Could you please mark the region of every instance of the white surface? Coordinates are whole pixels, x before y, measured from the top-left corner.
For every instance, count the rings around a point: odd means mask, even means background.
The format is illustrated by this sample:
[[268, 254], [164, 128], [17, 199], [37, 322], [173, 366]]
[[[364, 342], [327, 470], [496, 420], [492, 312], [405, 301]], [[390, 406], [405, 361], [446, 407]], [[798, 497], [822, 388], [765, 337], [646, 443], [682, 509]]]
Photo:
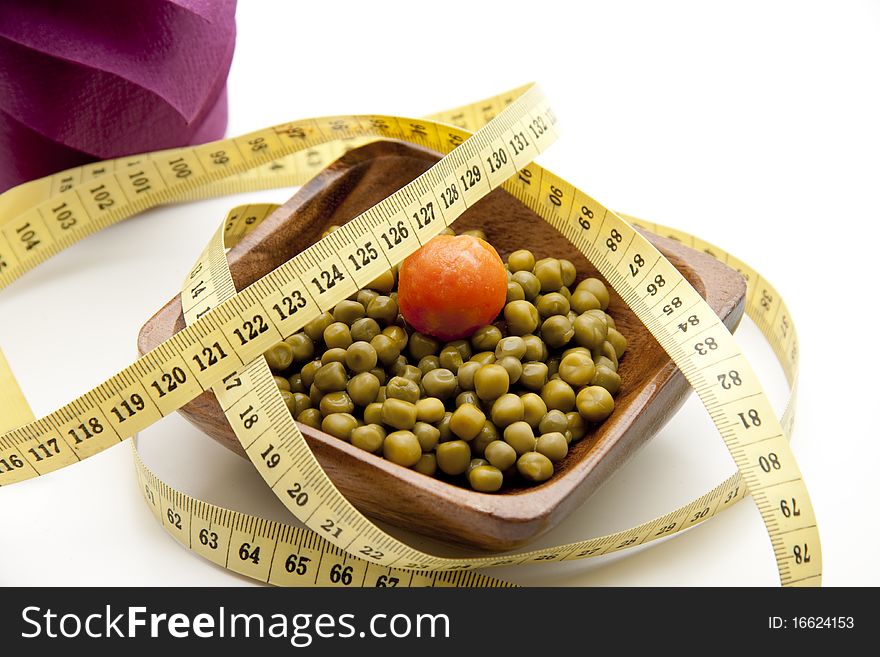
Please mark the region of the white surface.
[[[867, 421], [875, 399], [877, 360], [872, 318], [855, 299], [857, 287], [875, 297], [877, 254], [865, 233], [876, 237], [880, 99], [875, 72], [880, 56], [880, 5], [871, 2], [601, 3], [574, 2], [488, 3], [450, 1], [434, 4], [386, 1], [381, 3], [239, 3], [239, 41], [230, 78], [230, 135], [292, 119], [335, 113], [376, 112], [416, 116], [485, 97], [534, 79], [542, 83], [566, 131], [540, 162], [616, 209], [683, 228], [721, 245], [758, 268], [784, 294], [800, 330], [802, 361], [800, 404], [794, 444], [819, 517], [827, 585], [880, 584], [875, 556], [877, 427]], [[225, 211], [242, 198], [229, 198], [152, 211], [93, 237], [25, 276], [0, 296], [0, 341], [37, 414], [47, 413], [131, 362], [138, 327], [170, 297]], [[0, 584], [210, 585], [250, 583], [187, 553], [165, 534], [140, 501], [128, 446], [117, 447], [71, 468], [0, 491]], [[590, 561], [495, 572], [518, 582], [531, 584], [698, 585], [774, 585], [778, 582], [769, 541], [751, 500], [682, 536], [635, 552]], [[732, 462], [699, 405], [691, 398], [684, 411], [599, 493], [542, 542], [548, 545], [628, 527], [703, 492], [732, 471]], [[184, 490], [216, 502], [286, 521], [287, 514], [247, 463], [216, 446], [175, 415], [142, 433], [147, 462]], [[739, 334], [778, 407], [785, 399], [784, 379], [757, 331], [747, 325]], [[284, 201], [285, 191], [256, 194], [256, 198]]]

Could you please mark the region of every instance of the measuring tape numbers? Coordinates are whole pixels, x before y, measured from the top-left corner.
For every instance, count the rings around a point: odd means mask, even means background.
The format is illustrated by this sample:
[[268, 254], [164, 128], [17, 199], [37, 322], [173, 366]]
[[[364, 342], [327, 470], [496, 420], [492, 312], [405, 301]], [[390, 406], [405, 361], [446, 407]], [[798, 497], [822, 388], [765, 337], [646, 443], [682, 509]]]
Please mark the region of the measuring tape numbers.
[[[751, 493], [767, 526], [783, 585], [819, 585], [822, 553], [810, 500], [787, 439], [793, 416], [791, 404], [780, 423], [753, 371], [727, 328], [682, 275], [635, 229], [634, 224], [679, 239], [739, 269], [748, 280], [746, 311], [771, 343], [792, 385], [798, 368], [794, 326], [779, 293], [743, 262], [691, 235], [617, 215], [532, 160], [556, 138], [556, 118], [536, 86], [527, 86], [464, 108], [419, 120], [387, 116], [334, 117], [293, 123], [202, 146], [147, 154], [72, 170], [15, 188], [0, 198], [0, 285], [4, 286], [55, 253], [95, 231], [154, 205], [234, 191], [299, 184], [347, 148], [378, 139], [399, 139], [444, 153], [443, 158], [418, 178], [240, 292], [235, 290], [224, 252], [267, 217], [273, 206], [262, 205], [229, 214], [186, 278], [181, 295], [187, 327], [98, 387], [40, 420], [34, 420], [4, 360], [0, 359], [0, 429], [10, 429], [0, 437], [0, 486], [42, 475], [106, 449], [212, 389], [251, 462], [279, 499], [307, 529], [267, 521], [199, 501], [166, 485], [135, 456], [144, 497], [168, 532], [193, 551], [225, 567], [272, 584], [360, 586], [505, 585], [498, 580], [473, 572], [476, 568], [586, 558], [645, 543], [693, 527]], [[368, 520], [336, 489], [311, 452], [282, 399], [261, 353], [388, 270], [453, 223], [469, 206], [499, 186], [507, 190], [577, 246], [634, 311], [693, 386], [738, 466], [738, 472], [698, 499], [670, 513], [623, 532], [545, 549], [477, 558], [441, 558], [406, 545]], [[354, 269], [346, 259], [368, 240], [379, 247], [370, 263]], [[431, 224], [411, 221], [413, 214], [430, 202], [438, 212]], [[478, 172], [477, 184], [464, 188], [457, 182], [464, 171]], [[737, 372], [738, 385], [721, 385], [730, 371]], [[393, 228], [402, 240], [380, 240]], [[644, 262], [633, 275], [630, 263]], [[266, 330], [247, 332], [257, 322]]]

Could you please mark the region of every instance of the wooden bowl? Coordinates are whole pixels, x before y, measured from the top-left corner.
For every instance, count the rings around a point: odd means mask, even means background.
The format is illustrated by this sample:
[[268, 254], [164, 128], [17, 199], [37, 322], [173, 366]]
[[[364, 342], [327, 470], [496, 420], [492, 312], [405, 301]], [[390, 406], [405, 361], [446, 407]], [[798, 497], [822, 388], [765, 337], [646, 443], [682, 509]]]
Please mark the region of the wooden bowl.
[[[539, 486], [513, 489], [501, 494], [484, 494], [414, 472], [305, 425], [299, 425], [310, 447], [334, 483], [363, 513], [433, 537], [492, 550], [508, 550], [540, 536], [576, 508], [664, 424], [680, 406], [690, 389], [684, 378], [653, 337], [613, 290], [609, 312], [630, 344], [619, 368], [622, 383], [613, 416], [572, 447], [552, 479]], [[418, 176], [439, 159], [437, 154], [397, 142], [378, 142], [350, 151], [313, 179], [227, 255], [237, 289], [243, 288], [316, 241], [328, 225], [345, 223]], [[517, 248], [529, 248], [538, 257], [565, 257], [575, 263], [579, 279], [599, 274], [567, 240], [507, 192], [496, 189], [456, 221], [456, 231], [481, 227], [503, 258]], [[746, 287], [741, 275], [710, 257], [671, 240], [648, 234], [649, 238], [689, 280], [732, 330], [743, 314]], [[245, 456], [212, 393], [206, 392], [180, 410], [184, 417], [221, 444]], [[152, 349], [184, 326], [179, 295], [152, 317], [141, 330], [137, 344], [142, 354]]]

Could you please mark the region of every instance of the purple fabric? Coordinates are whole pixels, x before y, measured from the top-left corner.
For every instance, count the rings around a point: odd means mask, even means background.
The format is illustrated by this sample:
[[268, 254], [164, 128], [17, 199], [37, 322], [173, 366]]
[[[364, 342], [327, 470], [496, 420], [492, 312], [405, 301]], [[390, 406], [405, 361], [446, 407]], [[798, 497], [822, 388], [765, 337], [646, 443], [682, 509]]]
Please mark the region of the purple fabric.
[[32, 178], [92, 160], [213, 140], [223, 136], [227, 120], [225, 84], [233, 53], [235, 37], [234, 15], [236, 0], [29, 0], [4, 0], [0, 5], [0, 191]]

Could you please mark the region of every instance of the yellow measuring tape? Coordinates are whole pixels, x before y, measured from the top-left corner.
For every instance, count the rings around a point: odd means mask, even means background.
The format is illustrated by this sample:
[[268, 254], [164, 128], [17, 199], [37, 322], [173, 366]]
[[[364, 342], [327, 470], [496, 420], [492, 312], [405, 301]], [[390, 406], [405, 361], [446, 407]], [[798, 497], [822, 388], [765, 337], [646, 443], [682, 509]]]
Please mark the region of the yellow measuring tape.
[[[249, 458], [277, 496], [309, 530], [274, 523], [207, 504], [174, 490], [136, 461], [144, 495], [167, 530], [188, 547], [218, 564], [267, 582], [292, 585], [498, 585], [502, 582], [471, 572], [482, 567], [585, 558], [644, 543], [696, 525], [751, 493], [767, 526], [783, 585], [818, 585], [821, 578], [821, 551], [811, 503], [785, 434], [753, 372], [726, 327], [679, 272], [629, 222], [531, 160], [555, 139], [555, 117], [536, 87], [529, 86], [426, 120], [385, 116], [343, 116], [297, 122], [198, 147], [157, 152], [64, 172], [16, 188], [0, 197], [0, 286], [7, 284], [48, 257], [94, 231], [153, 206], [186, 198], [301, 183], [342, 149], [376, 139], [400, 139], [447, 154], [420, 177], [247, 288], [236, 293], [226, 262], [225, 250], [248, 230], [238, 219], [225, 220], [185, 281], [182, 296], [187, 327], [97, 388], [35, 422], [4, 360], [0, 359], [0, 429], [11, 428], [0, 437], [0, 487], [70, 465], [134, 434], [212, 387]], [[381, 530], [348, 502], [320, 468], [279, 395], [261, 352], [370, 282], [448, 226], [478, 199], [500, 185], [577, 246], [629, 305], [685, 375], [707, 409], [739, 468], [737, 473], [704, 496], [656, 520], [611, 535], [547, 549], [489, 557], [445, 559], [413, 549]], [[676, 237], [736, 267], [748, 277], [747, 311], [774, 347], [791, 383], [798, 367], [793, 323], [778, 293], [752, 269], [719, 249], [674, 230], [647, 224], [648, 229]], [[355, 270], [345, 262], [367, 240], [378, 246], [370, 263]], [[430, 201], [438, 211], [436, 221], [426, 224], [409, 219]], [[465, 189], [457, 182], [464, 171], [479, 171], [478, 183]], [[724, 374], [736, 370], [740, 384], [723, 386]], [[646, 264], [633, 275], [629, 266], [635, 256]], [[256, 333], [244, 330], [258, 322], [266, 329]], [[660, 293], [652, 283], [659, 277], [666, 283]], [[791, 406], [782, 421], [790, 431]], [[266, 217], [269, 206], [250, 210]], [[381, 240], [393, 230], [400, 240]], [[162, 385], [171, 374], [175, 386]]]

